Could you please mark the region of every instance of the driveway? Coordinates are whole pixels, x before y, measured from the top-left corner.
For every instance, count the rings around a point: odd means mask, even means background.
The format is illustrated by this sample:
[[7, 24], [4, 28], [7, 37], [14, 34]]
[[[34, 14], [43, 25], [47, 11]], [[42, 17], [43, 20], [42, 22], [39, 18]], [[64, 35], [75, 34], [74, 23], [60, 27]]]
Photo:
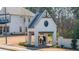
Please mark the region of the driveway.
[[58, 48], [44, 48], [42, 49], [38, 49], [41, 51], [74, 51], [70, 49]]
[[[21, 36], [8, 36], [7, 39], [7, 44], [10, 45], [15, 45], [20, 43], [21, 42], [26, 42], [28, 38], [27, 39], [27, 35], [26, 37], [23, 35], [19, 35]], [[0, 37], [0, 45], [3, 44], [5, 44], [5, 40], [6, 42], [5, 37]]]

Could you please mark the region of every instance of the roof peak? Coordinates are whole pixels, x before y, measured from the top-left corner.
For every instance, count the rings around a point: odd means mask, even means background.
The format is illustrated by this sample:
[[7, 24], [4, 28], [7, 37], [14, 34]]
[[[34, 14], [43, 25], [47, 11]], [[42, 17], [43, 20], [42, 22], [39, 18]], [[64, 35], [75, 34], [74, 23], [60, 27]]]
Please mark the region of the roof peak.
[[37, 12], [35, 17], [33, 19], [29, 26], [29, 28], [34, 28], [35, 24], [38, 22], [41, 17], [43, 17], [45, 12], [49, 12], [46, 10], [44, 10], [40, 12]]

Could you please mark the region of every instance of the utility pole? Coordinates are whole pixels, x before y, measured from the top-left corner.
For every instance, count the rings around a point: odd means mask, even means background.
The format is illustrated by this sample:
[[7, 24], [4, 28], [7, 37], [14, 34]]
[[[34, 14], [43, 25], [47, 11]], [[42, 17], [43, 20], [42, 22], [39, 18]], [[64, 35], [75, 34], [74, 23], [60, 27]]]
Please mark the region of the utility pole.
[[24, 25], [25, 37], [26, 42], [27, 42], [26, 37], [26, 33], [27, 35], [26, 30], [26, 26], [25, 25], [26, 19], [24, 15]]
[[[5, 22], [5, 44], [7, 44], [7, 24]], [[6, 13], [6, 6], [5, 9], [5, 20], [7, 20]]]

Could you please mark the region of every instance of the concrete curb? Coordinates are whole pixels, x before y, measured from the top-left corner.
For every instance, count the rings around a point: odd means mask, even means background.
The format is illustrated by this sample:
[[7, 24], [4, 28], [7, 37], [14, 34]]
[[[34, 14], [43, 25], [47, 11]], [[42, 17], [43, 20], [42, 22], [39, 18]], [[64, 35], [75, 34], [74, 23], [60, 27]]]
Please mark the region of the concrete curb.
[[21, 48], [13, 46], [1, 45], [0, 48], [3, 49], [11, 51], [30, 51], [30, 50], [23, 48]]

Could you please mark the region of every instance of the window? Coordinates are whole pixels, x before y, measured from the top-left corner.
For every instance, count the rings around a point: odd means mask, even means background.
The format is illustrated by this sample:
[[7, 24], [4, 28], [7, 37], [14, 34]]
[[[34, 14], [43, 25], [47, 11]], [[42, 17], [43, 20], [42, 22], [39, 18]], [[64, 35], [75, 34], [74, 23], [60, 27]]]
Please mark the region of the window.
[[7, 32], [9, 32], [9, 27], [7, 27]]
[[2, 31], [6, 32], [9, 32], [9, 27], [8, 26], [3, 28], [5, 29]]
[[47, 27], [48, 26], [48, 22], [47, 19], [44, 23], [44, 26]]
[[30, 18], [29, 17], [28, 22], [30, 22]]
[[0, 27], [0, 34], [2, 34], [2, 27]]
[[22, 27], [20, 27], [20, 32], [22, 32]]
[[26, 19], [24, 17], [24, 22], [26, 22]]
[[25, 30], [27, 33], [27, 26]]

